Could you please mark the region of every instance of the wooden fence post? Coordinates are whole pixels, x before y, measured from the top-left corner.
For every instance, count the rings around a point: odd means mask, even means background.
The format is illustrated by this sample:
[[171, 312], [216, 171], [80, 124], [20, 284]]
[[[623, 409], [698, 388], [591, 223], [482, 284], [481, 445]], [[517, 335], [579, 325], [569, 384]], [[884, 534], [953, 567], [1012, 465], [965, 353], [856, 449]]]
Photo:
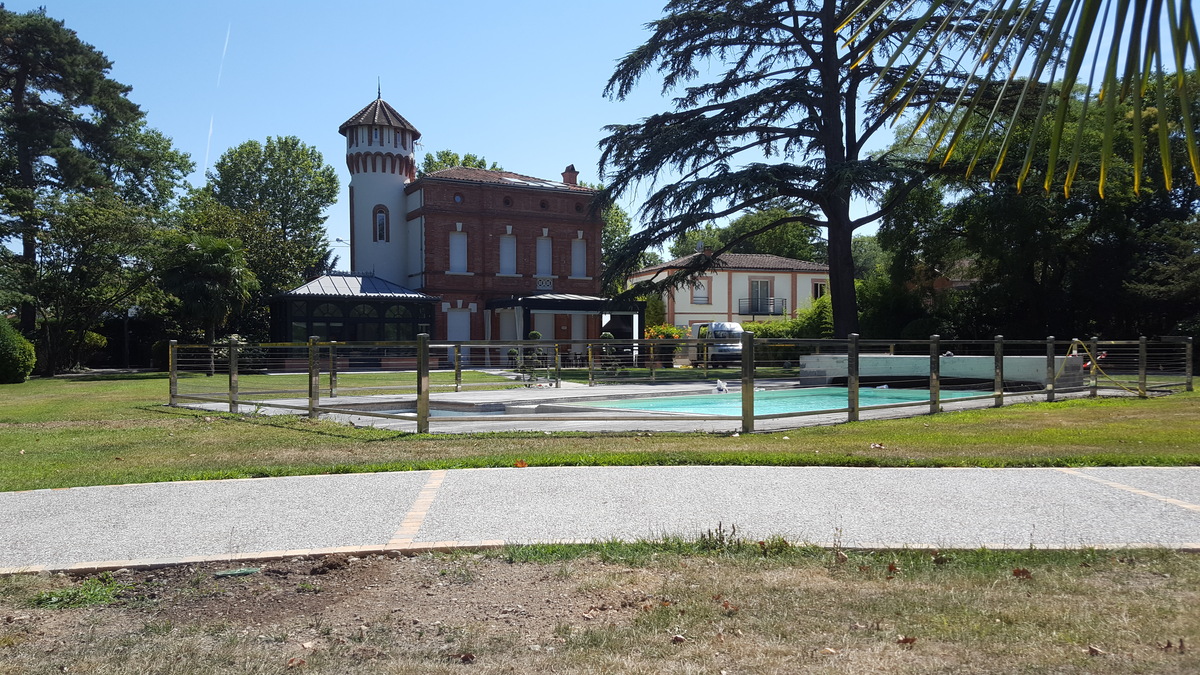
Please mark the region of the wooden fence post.
[[931, 415], [940, 411], [940, 336], [936, 334], [930, 336], [929, 389], [930, 393], [929, 406], [929, 411]]
[[755, 368], [754, 335], [753, 331], [745, 331], [741, 337], [741, 366], [742, 370], [741, 377], [742, 433], [750, 433], [754, 431], [754, 390]]
[[994, 356], [995, 360], [994, 367], [994, 390], [995, 400], [994, 407], [1002, 407], [1004, 404], [1004, 385], [1003, 381], [1004, 375], [1004, 339], [1002, 335], [996, 335], [995, 339]]
[[853, 332], [848, 336], [847, 349], [847, 373], [848, 421], [853, 422], [859, 421], [859, 410], [860, 406], [859, 395], [860, 380], [859, 355], [859, 334]]
[[1046, 342], [1047, 342], [1046, 353], [1046, 379], [1045, 388], [1046, 402], [1055, 402], [1055, 340], [1054, 336], [1048, 336]]
[[1147, 381], [1148, 359], [1148, 342], [1146, 336], [1140, 336], [1139, 341], [1138, 364], [1138, 393], [1141, 398], [1147, 398]]
[[319, 359], [318, 336], [310, 336], [308, 340], [308, 418], [315, 421], [319, 415], [318, 408], [320, 401], [320, 368]]
[[238, 355], [239, 344], [237, 339], [231, 337], [228, 341], [228, 368], [229, 400], [228, 404], [230, 413], [239, 413], [238, 396], [239, 383], [238, 378], [239, 363], [238, 360]]
[[178, 340], [170, 340], [168, 346], [169, 395], [169, 405], [173, 407], [177, 405], [178, 388]]
[[417, 334], [417, 433], [429, 433], [430, 399], [430, 379], [429, 370], [430, 336], [426, 333]]

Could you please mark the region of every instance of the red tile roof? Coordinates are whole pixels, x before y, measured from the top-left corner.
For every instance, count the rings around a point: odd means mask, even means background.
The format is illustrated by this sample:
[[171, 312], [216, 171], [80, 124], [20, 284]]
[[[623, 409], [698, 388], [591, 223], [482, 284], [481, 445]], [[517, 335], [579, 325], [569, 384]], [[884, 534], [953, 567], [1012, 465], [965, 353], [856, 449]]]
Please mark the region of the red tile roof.
[[593, 194], [595, 190], [584, 186], [537, 178], [506, 171], [493, 171], [485, 169], [462, 167], [453, 167], [434, 172], [423, 177], [422, 180], [450, 180], [498, 184], [516, 187], [550, 189]]
[[356, 126], [371, 125], [405, 129], [412, 132], [414, 140], [421, 137], [420, 132], [391, 106], [381, 99], [377, 99], [369, 104], [339, 127], [339, 134], [346, 135], [347, 128]]
[[[710, 269], [729, 270], [778, 271], [828, 272], [829, 267], [823, 264], [766, 254], [725, 253], [717, 256], [717, 263]], [[643, 268], [633, 273], [633, 276], [684, 267], [701, 253], [696, 253], [676, 259], [664, 263]]]

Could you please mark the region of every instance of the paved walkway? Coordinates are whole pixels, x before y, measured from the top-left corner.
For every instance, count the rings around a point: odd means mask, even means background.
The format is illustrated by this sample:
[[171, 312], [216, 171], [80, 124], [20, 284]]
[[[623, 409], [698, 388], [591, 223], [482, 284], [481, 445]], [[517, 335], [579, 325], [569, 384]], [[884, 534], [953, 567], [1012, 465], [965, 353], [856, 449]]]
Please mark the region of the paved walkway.
[[165, 483], [0, 493], [0, 573], [27, 570], [92, 570], [206, 560], [237, 561], [342, 552], [364, 554], [540, 542], [654, 538], [669, 535], [693, 537], [721, 523], [754, 540], [779, 534], [793, 541], [850, 547], [993, 548], [1156, 547], [1200, 549], [1200, 467], [1056, 469], [875, 469], [808, 467], [568, 467], [457, 470]]

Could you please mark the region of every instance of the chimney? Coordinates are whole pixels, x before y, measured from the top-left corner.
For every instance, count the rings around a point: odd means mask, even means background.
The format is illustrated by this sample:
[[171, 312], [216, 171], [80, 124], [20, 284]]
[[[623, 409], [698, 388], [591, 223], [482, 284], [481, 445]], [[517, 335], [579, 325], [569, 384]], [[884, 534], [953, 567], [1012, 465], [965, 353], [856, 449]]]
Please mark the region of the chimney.
[[566, 169], [562, 172], [563, 183], [570, 185], [578, 185], [577, 181], [579, 173], [575, 168], [573, 164], [566, 166]]

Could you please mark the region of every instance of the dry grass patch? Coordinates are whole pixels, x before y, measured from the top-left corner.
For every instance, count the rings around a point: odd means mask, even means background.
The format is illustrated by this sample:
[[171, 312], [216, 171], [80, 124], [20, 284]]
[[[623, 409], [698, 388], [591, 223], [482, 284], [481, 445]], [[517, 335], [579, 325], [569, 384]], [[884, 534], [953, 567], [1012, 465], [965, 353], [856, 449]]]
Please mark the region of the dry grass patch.
[[504, 555], [429, 555], [411, 559], [344, 559], [313, 575], [317, 560], [265, 563], [257, 573], [242, 577], [214, 578], [223, 565], [205, 565], [116, 575], [133, 586], [112, 606], [51, 610], [29, 606], [37, 592], [79, 583], [66, 577], [12, 577], [0, 580], [0, 673], [96, 672], [101, 673], [278, 673], [563, 673], [919, 673], [942, 672], [1190, 673], [1200, 670], [1200, 658], [1192, 647], [1200, 637], [1200, 563], [1193, 557], [1166, 552], [997, 554], [988, 551], [848, 553], [840, 563], [835, 551], [777, 546], [764, 558], [752, 545], [739, 552], [679, 555], [679, 543], [658, 548], [628, 545], [527, 552], [517, 548]]

